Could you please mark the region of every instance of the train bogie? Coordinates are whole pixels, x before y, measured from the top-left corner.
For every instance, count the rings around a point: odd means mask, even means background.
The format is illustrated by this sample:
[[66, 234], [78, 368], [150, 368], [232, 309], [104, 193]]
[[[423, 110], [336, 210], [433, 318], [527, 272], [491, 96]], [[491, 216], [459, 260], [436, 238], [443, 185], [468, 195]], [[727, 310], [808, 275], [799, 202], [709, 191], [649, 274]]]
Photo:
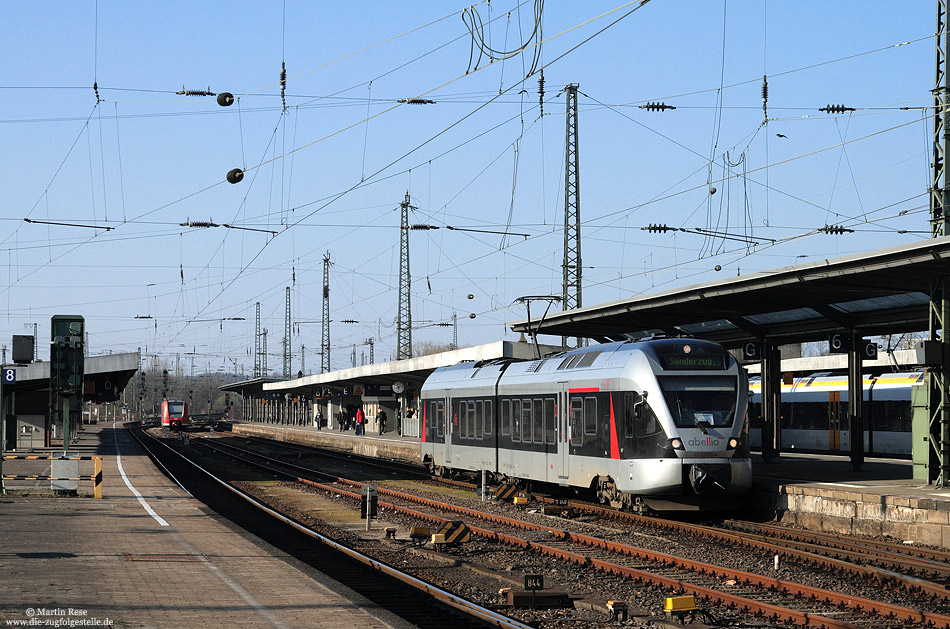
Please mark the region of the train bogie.
[[595, 490], [603, 502], [628, 506], [641, 496], [714, 495], [746, 492], [752, 483], [745, 422], [747, 386], [743, 371], [721, 347], [711, 343], [677, 338], [639, 342], [610, 343], [576, 350], [533, 361], [460, 364], [433, 372], [422, 389], [422, 458], [432, 469], [448, 471], [487, 471], [497, 476]]

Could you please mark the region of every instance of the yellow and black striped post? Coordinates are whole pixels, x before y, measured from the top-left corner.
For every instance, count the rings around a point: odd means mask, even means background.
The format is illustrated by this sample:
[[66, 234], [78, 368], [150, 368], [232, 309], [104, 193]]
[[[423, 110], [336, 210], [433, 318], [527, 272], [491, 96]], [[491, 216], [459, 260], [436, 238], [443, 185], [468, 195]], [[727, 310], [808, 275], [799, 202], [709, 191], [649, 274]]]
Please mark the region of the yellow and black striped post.
[[103, 476], [102, 471], [102, 457], [97, 456], [93, 457], [94, 463], [94, 498], [98, 499], [102, 499], [102, 480]]

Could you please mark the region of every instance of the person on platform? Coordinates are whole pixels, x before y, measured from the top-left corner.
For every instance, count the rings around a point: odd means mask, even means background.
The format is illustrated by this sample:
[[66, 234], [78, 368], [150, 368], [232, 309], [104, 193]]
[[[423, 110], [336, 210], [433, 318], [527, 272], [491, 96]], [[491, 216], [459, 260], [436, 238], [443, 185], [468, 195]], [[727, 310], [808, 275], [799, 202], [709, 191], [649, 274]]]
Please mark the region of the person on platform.
[[357, 408], [355, 420], [356, 422], [355, 435], [365, 435], [365, 416], [361, 408]]
[[387, 415], [385, 411], [381, 409], [377, 417], [379, 424], [379, 434], [384, 434], [386, 429]]
[[317, 410], [315, 419], [318, 430], [322, 430], [323, 418], [322, 411], [318, 410]]

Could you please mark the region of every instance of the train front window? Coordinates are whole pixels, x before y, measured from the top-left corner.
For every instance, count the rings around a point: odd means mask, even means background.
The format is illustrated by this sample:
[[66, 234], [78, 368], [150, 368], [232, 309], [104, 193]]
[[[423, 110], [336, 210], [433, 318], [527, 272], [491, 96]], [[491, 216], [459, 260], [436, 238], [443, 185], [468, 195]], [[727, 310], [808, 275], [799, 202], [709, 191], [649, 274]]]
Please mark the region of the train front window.
[[711, 427], [728, 427], [733, 424], [737, 397], [737, 381], [736, 377], [716, 376], [660, 376], [658, 380], [668, 407], [676, 425], [680, 427], [691, 427], [698, 426], [704, 430]]
[[168, 402], [168, 408], [169, 416], [174, 417], [179, 417], [183, 416], [184, 412], [184, 402]]

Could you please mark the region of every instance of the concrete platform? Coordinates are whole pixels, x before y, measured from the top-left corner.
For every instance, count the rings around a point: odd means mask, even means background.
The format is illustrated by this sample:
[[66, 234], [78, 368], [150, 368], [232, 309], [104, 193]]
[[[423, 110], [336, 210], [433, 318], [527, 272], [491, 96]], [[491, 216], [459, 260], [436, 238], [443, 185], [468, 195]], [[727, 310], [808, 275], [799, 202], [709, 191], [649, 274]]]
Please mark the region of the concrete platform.
[[[950, 548], [950, 491], [913, 481], [911, 461], [891, 459], [867, 459], [860, 472], [853, 472], [849, 457], [784, 453], [766, 464], [759, 455], [753, 455], [754, 506], [773, 509], [778, 520], [815, 530], [858, 535], [889, 536], [905, 541]], [[235, 434], [251, 435], [413, 462], [419, 462], [419, 439], [391, 433], [356, 436], [350, 431], [318, 430], [312, 427], [269, 424], [236, 424], [232, 426]]]
[[[11, 496], [0, 498], [0, 625], [4, 621], [38, 619], [85, 621], [87, 626], [160, 627], [224, 626], [233, 627], [394, 627], [407, 625], [357, 594], [222, 519], [182, 490], [151, 463], [123, 428], [104, 424], [86, 427], [74, 452], [104, 456], [104, 497], [100, 500], [85, 497]], [[8, 462], [3, 469], [9, 473], [14, 467]]]
[[853, 471], [849, 457], [843, 456], [784, 454], [766, 464], [758, 456], [753, 459], [754, 487], [761, 500], [770, 500], [780, 521], [796, 524], [807, 529], [859, 535], [886, 535], [905, 541], [950, 548], [950, 490], [912, 480], [912, 465], [910, 461], [891, 459], [867, 459], [859, 472]]
[[254, 436], [311, 446], [329, 448], [366, 456], [392, 459], [412, 463], [420, 463], [420, 441], [418, 437], [404, 437], [393, 431], [380, 434], [368, 432], [364, 435], [355, 435], [353, 430], [342, 431], [325, 428], [319, 430], [313, 427], [255, 423], [230, 423], [231, 431], [237, 435]]

